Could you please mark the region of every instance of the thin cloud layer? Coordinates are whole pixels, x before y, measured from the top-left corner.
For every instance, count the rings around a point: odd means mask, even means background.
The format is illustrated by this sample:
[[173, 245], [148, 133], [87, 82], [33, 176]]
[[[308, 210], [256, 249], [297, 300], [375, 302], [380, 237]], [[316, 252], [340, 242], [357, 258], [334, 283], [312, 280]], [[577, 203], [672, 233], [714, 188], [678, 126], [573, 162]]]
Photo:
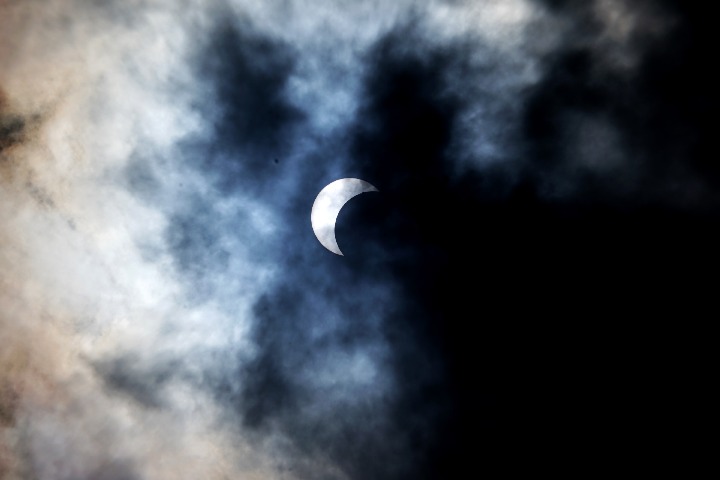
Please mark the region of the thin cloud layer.
[[[571, 458], [616, 463], [605, 442], [627, 449], [628, 404], [646, 404], [658, 393], [657, 370], [644, 374], [637, 358], [654, 354], [643, 340], [660, 312], [693, 317], [703, 292], [696, 270], [713, 271], [718, 170], [711, 152], [710, 121], [718, 103], [706, 68], [710, 23], [702, 9], [668, 1], [509, 1], [293, 2], [87, 2], [57, 0], [0, 2], [0, 396], [0, 477], [11, 479], [431, 479], [551, 469]], [[356, 197], [341, 210], [335, 234], [345, 258], [330, 254], [317, 242], [310, 225], [311, 204], [324, 185], [343, 177], [362, 178], [382, 193]]]

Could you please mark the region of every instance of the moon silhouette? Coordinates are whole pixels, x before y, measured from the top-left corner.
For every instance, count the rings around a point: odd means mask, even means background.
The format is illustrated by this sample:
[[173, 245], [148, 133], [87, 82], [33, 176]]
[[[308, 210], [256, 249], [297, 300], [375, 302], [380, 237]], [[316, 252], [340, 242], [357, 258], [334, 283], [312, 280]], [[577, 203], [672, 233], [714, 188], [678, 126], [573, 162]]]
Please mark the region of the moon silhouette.
[[361, 193], [379, 191], [374, 186], [364, 180], [353, 178], [343, 178], [330, 183], [320, 191], [314, 202], [311, 213], [311, 222], [313, 230], [320, 243], [330, 251], [343, 257], [335, 236], [335, 225], [339, 212], [348, 201]]

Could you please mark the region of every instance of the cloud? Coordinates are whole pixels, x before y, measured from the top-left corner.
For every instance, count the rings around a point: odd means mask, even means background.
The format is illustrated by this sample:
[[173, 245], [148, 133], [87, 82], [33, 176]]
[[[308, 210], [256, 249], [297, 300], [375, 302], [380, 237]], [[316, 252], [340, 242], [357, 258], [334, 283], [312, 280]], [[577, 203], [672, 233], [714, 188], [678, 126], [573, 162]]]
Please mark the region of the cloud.
[[[630, 440], [619, 438], [627, 412], [617, 398], [648, 399], [656, 390], [633, 383], [635, 358], [661, 314], [689, 315], [700, 303], [684, 300], [700, 283], [692, 268], [712, 271], [717, 172], [712, 151], [713, 78], [706, 73], [709, 20], [702, 9], [669, 2], [599, 0], [580, 5], [557, 1], [313, 2], [87, 2], [56, 0], [47, 2], [0, 3], [0, 307], [0, 474], [13, 478], [135, 478], [428, 479], [562, 462], [603, 452], [604, 435], [629, 448]], [[353, 199], [338, 216], [336, 237], [346, 257], [332, 256], [319, 245], [309, 224], [312, 201], [325, 184], [342, 177], [363, 178], [382, 192]]]
[[[542, 189], [553, 199], [590, 197], [628, 205], [636, 202], [669, 205], [692, 209], [715, 202], [714, 176], [703, 159], [706, 147], [696, 147], [708, 117], [688, 109], [690, 105], [713, 97], [709, 90], [696, 83], [699, 76], [692, 73], [702, 66], [702, 60], [678, 52], [687, 47], [688, 51], [702, 51], [702, 41], [688, 32], [705, 32], [695, 12], [671, 4], [659, 5], [646, 2], [617, 3], [604, 1], [580, 7], [562, 3], [553, 4], [565, 25], [565, 43], [544, 60], [545, 74], [529, 96], [525, 119], [525, 132], [530, 143], [529, 157], [543, 159], [536, 167]], [[684, 72], [677, 76], [669, 75], [669, 69]], [[684, 45], [676, 49], [670, 45]]]

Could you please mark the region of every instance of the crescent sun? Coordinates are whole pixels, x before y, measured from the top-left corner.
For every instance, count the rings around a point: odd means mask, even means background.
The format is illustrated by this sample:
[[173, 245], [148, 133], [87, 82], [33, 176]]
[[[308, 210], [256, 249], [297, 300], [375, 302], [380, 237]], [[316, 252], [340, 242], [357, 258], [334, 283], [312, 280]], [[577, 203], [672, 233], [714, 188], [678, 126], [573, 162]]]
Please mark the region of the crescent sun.
[[343, 206], [352, 198], [362, 193], [378, 191], [373, 185], [363, 180], [355, 178], [344, 178], [334, 181], [323, 188], [317, 196], [312, 207], [311, 216], [311, 222], [313, 230], [320, 243], [326, 248], [337, 255], [343, 256], [335, 236], [335, 224], [339, 213]]

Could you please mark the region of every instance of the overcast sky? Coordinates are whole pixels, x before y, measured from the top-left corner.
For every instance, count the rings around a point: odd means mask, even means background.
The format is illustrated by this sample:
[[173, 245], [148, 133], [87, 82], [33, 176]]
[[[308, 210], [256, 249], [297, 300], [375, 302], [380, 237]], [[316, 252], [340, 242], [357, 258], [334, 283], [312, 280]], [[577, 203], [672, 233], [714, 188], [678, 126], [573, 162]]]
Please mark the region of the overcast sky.
[[[74, 480], [259, 479], [306, 480], [433, 480], [566, 471], [615, 472], [625, 461], [659, 463], [637, 451], [667, 445], [677, 425], [675, 391], [697, 394], [687, 371], [704, 362], [692, 342], [716, 284], [720, 171], [711, 130], [718, 107], [713, 28], [707, 10], [671, 0], [415, 0], [381, 1], [137, 0], [0, 0], [0, 479]], [[362, 178], [380, 191], [357, 196], [340, 211], [335, 234], [344, 257], [325, 250], [311, 231], [310, 210], [322, 187], [343, 177]]]

